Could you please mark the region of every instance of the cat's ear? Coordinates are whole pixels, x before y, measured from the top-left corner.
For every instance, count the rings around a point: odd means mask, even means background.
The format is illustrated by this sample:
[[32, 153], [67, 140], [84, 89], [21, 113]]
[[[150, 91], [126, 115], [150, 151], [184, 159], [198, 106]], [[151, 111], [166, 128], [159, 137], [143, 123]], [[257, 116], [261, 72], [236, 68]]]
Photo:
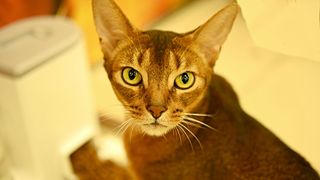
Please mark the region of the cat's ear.
[[92, 3], [93, 12], [94, 20], [97, 32], [99, 36], [102, 49], [105, 55], [109, 56], [110, 54], [118, 44], [119, 41], [130, 38], [136, 30], [134, 28], [121, 10], [116, 4], [113, 0], [93, 0]]
[[210, 65], [213, 66], [218, 56], [222, 45], [225, 41], [228, 35], [232, 28], [235, 19], [239, 11], [239, 7], [236, 3], [232, 3], [221, 10], [212, 17], [204, 24], [190, 34], [193, 41], [200, 51], [204, 56]]

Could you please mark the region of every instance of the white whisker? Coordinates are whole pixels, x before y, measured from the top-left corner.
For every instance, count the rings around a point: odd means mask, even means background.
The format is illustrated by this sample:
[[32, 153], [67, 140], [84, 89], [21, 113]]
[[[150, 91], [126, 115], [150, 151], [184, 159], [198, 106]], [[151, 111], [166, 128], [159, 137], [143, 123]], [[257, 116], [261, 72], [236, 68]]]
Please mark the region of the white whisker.
[[118, 129], [118, 130], [115, 135], [118, 136], [121, 131], [125, 128], [126, 128], [126, 126], [130, 123], [131, 119], [129, 119], [127, 120], [122, 123], [117, 127], [114, 129]]
[[177, 127], [175, 127], [171, 130], [173, 135], [177, 136], [177, 133], [175, 128]]
[[181, 129], [183, 133], [187, 138], [191, 146], [192, 151], [194, 151], [194, 149], [191, 141], [184, 129], [180, 126], [182, 124], [178, 124], [178, 126], [177, 127]]
[[124, 123], [125, 124], [129, 121], [130, 121], [130, 119], [123, 122], [112, 130], [114, 131], [118, 129], [119, 131], [120, 127], [121, 129], [123, 125], [124, 127]]
[[182, 146], [182, 139], [178, 128], [176, 126], [175, 129], [176, 130], [179, 137], [180, 143]]
[[216, 129], [210, 126], [203, 122], [196, 119], [190, 117], [184, 116], [183, 119], [185, 120], [192, 121], [192, 122], [200, 124], [210, 129], [217, 131]]
[[192, 126], [200, 128], [202, 128], [202, 126], [198, 124], [188, 121], [183, 119], [181, 122], [186, 124]]
[[192, 131], [187, 128], [187, 127], [182, 124], [179, 124], [185, 129], [195, 138], [199, 145], [202, 151], [203, 151], [203, 149], [202, 145], [200, 141]]
[[132, 135], [133, 131], [136, 126], [136, 124], [134, 124], [131, 126], [130, 137], [130, 145], [132, 140]]
[[121, 134], [122, 136], [124, 134], [133, 123], [130, 121], [131, 122], [127, 123], [126, 127], [124, 129]]
[[211, 114], [206, 114], [192, 113], [183, 113], [184, 115], [193, 116], [206, 117], [213, 117], [213, 115]]

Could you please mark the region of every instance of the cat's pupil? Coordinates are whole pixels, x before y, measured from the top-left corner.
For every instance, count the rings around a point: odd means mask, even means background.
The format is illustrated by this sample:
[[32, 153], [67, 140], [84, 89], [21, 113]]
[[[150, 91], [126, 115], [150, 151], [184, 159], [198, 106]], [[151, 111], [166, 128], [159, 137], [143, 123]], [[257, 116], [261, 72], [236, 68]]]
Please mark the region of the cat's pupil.
[[181, 79], [184, 84], [185, 84], [189, 81], [189, 77], [187, 73], [183, 73], [181, 76]]
[[137, 73], [138, 72], [133, 69], [132, 69], [128, 72], [129, 74], [128, 75], [130, 80], [132, 80], [136, 77]]

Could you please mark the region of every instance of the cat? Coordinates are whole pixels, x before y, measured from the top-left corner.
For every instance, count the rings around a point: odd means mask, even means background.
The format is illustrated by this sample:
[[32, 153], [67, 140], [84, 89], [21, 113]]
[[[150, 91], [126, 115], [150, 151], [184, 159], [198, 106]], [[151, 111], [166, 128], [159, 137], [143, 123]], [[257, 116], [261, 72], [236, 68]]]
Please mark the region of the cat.
[[128, 171], [133, 179], [209, 179], [319, 179], [319, 175], [304, 158], [292, 150], [271, 132], [242, 110], [237, 96], [229, 83], [222, 77], [214, 73], [213, 67], [218, 58], [221, 47], [232, 28], [233, 23], [239, 11], [239, 6], [235, 3], [229, 4], [213, 16], [204, 24], [192, 31], [183, 34], [167, 31], [151, 30], [142, 32], [132, 25], [113, 0], [93, 0], [93, 12], [96, 29], [99, 36], [102, 51], [104, 55], [104, 67], [117, 97], [123, 105], [126, 111], [127, 119], [123, 124], [124, 129], [129, 129], [124, 132], [124, 142], [130, 166]]

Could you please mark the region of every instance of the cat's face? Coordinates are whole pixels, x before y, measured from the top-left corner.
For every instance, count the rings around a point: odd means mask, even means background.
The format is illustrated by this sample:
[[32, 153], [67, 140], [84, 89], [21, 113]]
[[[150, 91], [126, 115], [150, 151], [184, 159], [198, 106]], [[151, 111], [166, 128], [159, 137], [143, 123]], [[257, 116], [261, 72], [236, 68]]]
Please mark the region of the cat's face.
[[176, 34], [169, 32], [152, 31], [140, 33], [133, 39], [129, 41], [123, 41], [121, 47], [116, 52], [113, 58], [105, 65], [115, 92], [118, 98], [124, 105], [127, 112], [128, 118], [132, 120], [131, 122], [139, 127], [146, 133], [150, 135], [162, 135], [174, 128], [182, 121], [186, 113], [191, 113], [194, 107], [197, 106], [205, 93], [212, 73], [212, 68], [203, 59], [198, 53], [181, 41], [181, 35]]
[[[105, 58], [105, 67], [113, 87], [115, 93], [126, 109], [128, 120], [132, 125], [138, 127], [145, 133], [149, 135], [160, 136], [175, 128], [185, 120], [190, 113], [197, 113], [193, 110], [202, 103], [212, 76], [212, 68], [218, 55], [221, 45], [229, 32], [237, 10], [236, 6], [230, 6], [221, 11], [204, 25], [192, 32], [184, 34], [177, 34], [172, 32], [158, 31], [139, 31], [132, 27], [129, 22], [114, 3], [113, 1], [107, 0], [95, 0], [93, 4], [95, 20]], [[216, 33], [215, 38], [205, 37], [213, 33]], [[225, 20], [223, 27], [221, 27], [221, 20]]]

